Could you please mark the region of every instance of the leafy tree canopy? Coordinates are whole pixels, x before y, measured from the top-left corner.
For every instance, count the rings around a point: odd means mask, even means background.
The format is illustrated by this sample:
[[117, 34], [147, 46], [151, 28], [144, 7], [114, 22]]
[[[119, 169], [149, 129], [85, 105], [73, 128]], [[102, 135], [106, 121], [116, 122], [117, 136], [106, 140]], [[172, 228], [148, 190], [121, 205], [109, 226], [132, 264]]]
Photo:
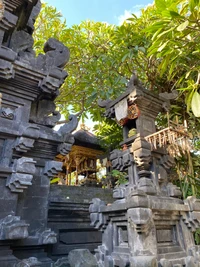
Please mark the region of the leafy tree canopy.
[[133, 14], [129, 21], [120, 26], [110, 25], [100, 22], [85, 21], [78, 25], [74, 25], [70, 28], [66, 27], [66, 22], [60, 13], [53, 7], [43, 4], [42, 10], [36, 22], [34, 35], [35, 41], [35, 48], [39, 54], [42, 50], [43, 46], [45, 42], [50, 36], [58, 39], [69, 47], [71, 56], [67, 68], [69, 76], [61, 89], [61, 93], [57, 100], [57, 103], [62, 113], [68, 115], [69, 110], [74, 113], [80, 112], [82, 116], [87, 116], [87, 112], [91, 113], [93, 121], [100, 121], [102, 116], [97, 104], [97, 99], [115, 98], [125, 89], [127, 81], [131, 75], [133, 70], [137, 72], [139, 77], [148, 89], [158, 92], [170, 92], [176, 89], [180, 90], [179, 99], [181, 103], [175, 107], [175, 113], [185, 118], [189, 115], [197, 122], [191, 112], [191, 103], [193, 112], [197, 117], [200, 116], [197, 102], [200, 101], [198, 92], [200, 76], [199, 67], [199, 51], [200, 47], [199, 36], [200, 15], [199, 11], [200, 5], [198, 0], [156, 0], [154, 5], [142, 10], [142, 15], [138, 18]]
[[[104, 136], [104, 142], [108, 144], [114, 144], [113, 140], [118, 140], [120, 130], [116, 123], [110, 123], [103, 116], [103, 112], [97, 105], [98, 98], [105, 99], [114, 99], [125, 90], [127, 82], [133, 71], [137, 72], [139, 78], [147, 89], [158, 93], [179, 91], [178, 98], [172, 101], [172, 108], [170, 112], [170, 119], [177, 117], [180, 123], [187, 121], [189, 131], [193, 134], [193, 139], [196, 149], [200, 148], [199, 138], [200, 134], [200, 68], [200, 0], [155, 0], [154, 4], [142, 10], [140, 18], [134, 15], [121, 26], [111, 25], [102, 22], [84, 21], [78, 25], [67, 27], [66, 22], [60, 13], [53, 7], [44, 4], [35, 25], [36, 30], [34, 34], [36, 53], [42, 52], [44, 43], [48, 38], [53, 37], [64, 43], [70, 50], [70, 60], [66, 67], [69, 76], [60, 90], [60, 95], [57, 99], [57, 106], [67, 119], [69, 112], [77, 113], [83, 118], [90, 114], [93, 121], [99, 122], [96, 127], [100, 134]], [[164, 127], [167, 121], [165, 116], [159, 115], [157, 122], [158, 127]], [[193, 154], [195, 161], [192, 176], [196, 175], [198, 166], [198, 155]]]

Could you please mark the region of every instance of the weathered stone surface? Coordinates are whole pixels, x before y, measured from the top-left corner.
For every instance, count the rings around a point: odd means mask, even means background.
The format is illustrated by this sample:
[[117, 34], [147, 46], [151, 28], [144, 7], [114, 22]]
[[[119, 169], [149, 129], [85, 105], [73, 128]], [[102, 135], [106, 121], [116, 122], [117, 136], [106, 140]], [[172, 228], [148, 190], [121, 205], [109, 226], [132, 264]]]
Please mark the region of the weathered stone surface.
[[95, 256], [91, 254], [89, 250], [83, 249], [78, 249], [70, 251], [68, 258], [69, 259], [70, 267], [98, 267], [98, 265]]
[[[102, 233], [93, 227], [90, 222], [90, 217], [93, 213], [89, 214], [89, 207], [91, 202], [94, 197], [96, 197], [104, 199], [105, 203], [113, 203], [112, 191], [108, 189], [96, 188], [88, 187], [68, 186], [52, 185], [50, 189], [49, 201], [48, 220], [48, 227], [52, 229], [57, 235], [58, 242], [53, 245], [51, 249], [51, 252], [55, 259], [59, 259], [60, 257], [67, 256], [70, 250], [77, 249], [77, 247], [81, 249], [87, 249], [94, 253], [94, 251], [101, 242], [102, 238]], [[95, 207], [93, 211], [95, 212]]]
[[136, 257], [131, 257], [130, 262], [130, 267], [158, 267], [158, 264], [156, 258], [152, 256], [140, 256]]
[[16, 263], [15, 267], [40, 267], [42, 263], [38, 261], [38, 259], [34, 257], [30, 257], [29, 259], [25, 259], [21, 261], [17, 264]]
[[[65, 132], [57, 132], [52, 129], [60, 118], [60, 114], [56, 110], [54, 101], [59, 92], [59, 88], [68, 74], [64, 69], [65, 65], [69, 59], [69, 49], [57, 40], [51, 38], [45, 43], [44, 53], [36, 57], [33, 48], [33, 37], [34, 23], [41, 6], [40, 0], [4, 0], [4, 8], [0, 24], [0, 80], [1, 86], [0, 95], [0, 188], [2, 193], [0, 197], [0, 267], [23, 266], [33, 266], [50, 267], [53, 261], [47, 257], [46, 249], [49, 244], [54, 244], [58, 235], [47, 227], [48, 207], [48, 198], [50, 187], [50, 178], [54, 177], [61, 168], [61, 163], [55, 162], [54, 159], [59, 149], [65, 154], [69, 152], [74, 140], [71, 133], [76, 125], [70, 120], [73, 125], [65, 126]], [[38, 259], [38, 262], [33, 260], [32, 256]], [[5, 253], [5, 257], [1, 252], [1, 248]], [[9, 246], [4, 251], [5, 245]]]
[[67, 257], [63, 257], [59, 259], [54, 263], [54, 267], [70, 267], [70, 265]]
[[[113, 191], [113, 198], [118, 199], [109, 205], [105, 205], [100, 199], [93, 199], [90, 206], [90, 214], [91, 224], [102, 232], [102, 243], [96, 250], [96, 257], [100, 267], [123, 267], [127, 266], [136, 267], [172, 267], [199, 266], [199, 247], [195, 247], [193, 233], [200, 225], [200, 202], [192, 197], [183, 202], [180, 198], [182, 196], [179, 188], [170, 182], [170, 170], [174, 164], [174, 160], [167, 153], [165, 148], [150, 145], [146, 136], [155, 132], [155, 119], [158, 113], [163, 109], [168, 110], [168, 102], [143, 88], [141, 83], [137, 81], [136, 77], [132, 76], [128, 85], [127, 91], [115, 100], [101, 103], [101, 106], [106, 108], [106, 116], [110, 118], [122, 118], [118, 122], [123, 128], [123, 136], [124, 140], [121, 143], [123, 150], [116, 149], [111, 152], [110, 159], [113, 169], [119, 170], [127, 173], [127, 183], [116, 187]], [[121, 115], [119, 106], [127, 110], [121, 110]]]
[[8, 216], [1, 220], [0, 221], [0, 240], [8, 240], [23, 239], [28, 237], [28, 227], [29, 225], [25, 223], [26, 222], [20, 220], [20, 218], [16, 216], [8, 215]]

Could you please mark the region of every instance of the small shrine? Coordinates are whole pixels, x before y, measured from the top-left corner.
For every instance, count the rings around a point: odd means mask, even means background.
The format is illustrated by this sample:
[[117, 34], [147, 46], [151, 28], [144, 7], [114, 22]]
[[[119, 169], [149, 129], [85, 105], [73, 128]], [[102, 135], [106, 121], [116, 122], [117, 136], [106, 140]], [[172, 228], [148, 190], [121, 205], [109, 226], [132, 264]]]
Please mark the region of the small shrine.
[[92, 225], [103, 233], [102, 243], [96, 250], [96, 256], [99, 266], [104, 267], [199, 267], [200, 258], [199, 253], [199, 246], [195, 245], [193, 233], [200, 227], [200, 201], [194, 197], [189, 197], [182, 201], [182, 194], [179, 188], [171, 182], [171, 170], [174, 164], [173, 154], [180, 148], [184, 151], [190, 150], [190, 139], [187, 131], [187, 127], [168, 120], [168, 127], [157, 132], [155, 123], [156, 117], [160, 112], [168, 112], [170, 105], [168, 100], [145, 89], [133, 74], [125, 92], [114, 101], [100, 101], [100, 106], [106, 108], [105, 115], [109, 118], [114, 119], [123, 128], [123, 140], [120, 144], [122, 148], [113, 150], [110, 155], [110, 159], [113, 169], [127, 173], [127, 182], [115, 187], [113, 191], [113, 198], [117, 200], [107, 206], [100, 198], [93, 199], [90, 208], [90, 217]]
[[75, 176], [75, 185], [90, 186], [98, 186], [100, 185], [97, 178], [97, 158], [104, 153], [102, 147], [100, 146], [98, 138], [93, 134], [89, 130], [85, 125], [81, 125], [81, 129], [73, 134], [75, 141], [71, 151], [66, 157], [60, 154], [56, 156], [56, 159], [63, 162], [63, 171], [58, 176], [65, 180], [65, 185], [72, 185], [72, 174], [76, 175]]

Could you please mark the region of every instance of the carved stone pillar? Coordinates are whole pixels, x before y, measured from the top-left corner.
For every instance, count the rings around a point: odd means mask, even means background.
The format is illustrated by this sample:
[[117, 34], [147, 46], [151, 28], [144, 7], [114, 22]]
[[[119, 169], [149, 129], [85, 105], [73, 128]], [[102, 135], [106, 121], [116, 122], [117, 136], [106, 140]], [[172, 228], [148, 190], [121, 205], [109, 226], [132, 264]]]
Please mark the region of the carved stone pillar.
[[153, 221], [153, 217], [152, 210], [148, 208], [131, 208], [127, 210], [128, 224], [128, 239], [131, 257], [130, 258], [130, 267], [138, 267], [142, 266], [149, 267], [158, 267], [156, 258], [157, 254], [157, 247], [156, 234], [155, 236], [156, 231], [155, 226]]
[[132, 150], [134, 160], [137, 167], [137, 172], [139, 180], [138, 181], [138, 189], [143, 190], [145, 193], [153, 195], [156, 194], [156, 189], [151, 178], [150, 166], [152, 158], [151, 155], [151, 149], [150, 145], [144, 138], [139, 135], [135, 140], [133, 144], [132, 143], [132, 147], [131, 152]]

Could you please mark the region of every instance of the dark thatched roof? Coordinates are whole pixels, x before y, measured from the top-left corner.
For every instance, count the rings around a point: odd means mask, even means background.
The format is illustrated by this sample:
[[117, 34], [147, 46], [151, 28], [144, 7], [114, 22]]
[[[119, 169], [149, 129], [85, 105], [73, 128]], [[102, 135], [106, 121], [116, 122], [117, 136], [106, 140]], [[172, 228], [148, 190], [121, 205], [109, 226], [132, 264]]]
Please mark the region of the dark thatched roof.
[[79, 130], [73, 134], [75, 141], [74, 145], [76, 145], [91, 148], [99, 150], [103, 150], [101, 146], [100, 145], [99, 140], [95, 135], [90, 132], [86, 130], [81, 129]]

